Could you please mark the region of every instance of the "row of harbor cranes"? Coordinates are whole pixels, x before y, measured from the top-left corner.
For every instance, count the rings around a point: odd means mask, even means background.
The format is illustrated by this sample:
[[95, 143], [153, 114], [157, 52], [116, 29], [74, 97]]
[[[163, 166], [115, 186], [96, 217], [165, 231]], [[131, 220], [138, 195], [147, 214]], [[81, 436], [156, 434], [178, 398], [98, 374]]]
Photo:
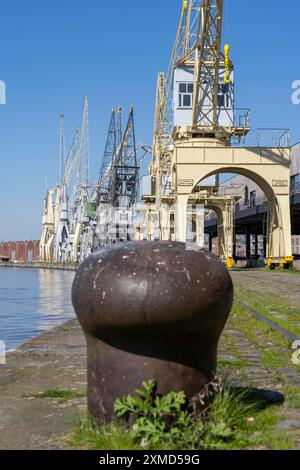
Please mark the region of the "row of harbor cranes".
[[[219, 51], [218, 62], [212, 67], [216, 59], [215, 40], [220, 41], [220, 1], [183, 0], [179, 24], [167, 74], [158, 73], [153, 146], [136, 145], [133, 112], [131, 108], [126, 128], [122, 132], [122, 111], [113, 109], [98, 181], [93, 184], [89, 181], [88, 101], [86, 97], [81, 127], [76, 130], [68, 157], [66, 157], [64, 130], [64, 116], [61, 116], [60, 159], [60, 179], [56, 188], [48, 191], [45, 201], [43, 220], [43, 230], [40, 246], [40, 260], [45, 261], [67, 262], [83, 260], [92, 252], [119, 239], [175, 240], [179, 238], [175, 229], [177, 190], [174, 186], [174, 131], [179, 129], [178, 125], [186, 124], [185, 129], [190, 129], [191, 112], [209, 138], [217, 127], [232, 125], [233, 113], [233, 99], [232, 66]], [[219, 225], [220, 252], [223, 259], [232, 258], [233, 212], [237, 196], [219, 197], [216, 193], [216, 177], [206, 182], [205, 193], [199, 202], [209, 211], [209, 202], [212, 208], [221, 212], [224, 220]], [[204, 209], [200, 208], [196, 217], [197, 232], [190, 235], [199, 246], [204, 244]], [[202, 61], [203, 71], [196, 70], [195, 63], [199, 64], [200, 45], [206, 33], [205, 47], [210, 47], [209, 67]], [[139, 196], [140, 180], [139, 168], [153, 152], [148, 176], [142, 177], [142, 191]], [[220, 110], [216, 98], [216, 80], [218, 84], [217, 94], [222, 94], [227, 100], [227, 109]], [[192, 95], [200, 97], [198, 105], [192, 109]], [[207, 85], [203, 86], [200, 79], [204, 74]], [[227, 82], [226, 87], [219, 85], [224, 83], [224, 76]], [[226, 136], [228, 142], [234, 132]], [[183, 102], [177, 104], [178, 95]]]
[[[67, 159], [65, 154], [64, 121], [61, 116], [60, 182], [55, 189], [48, 191], [45, 202], [41, 243], [41, 259], [63, 262], [83, 260], [91, 253], [118, 240], [174, 240], [200, 246], [204, 245], [204, 218], [206, 213], [212, 210], [217, 214], [219, 254], [229, 267], [233, 265], [234, 241], [234, 206], [243, 194], [221, 193], [217, 174], [222, 173], [240, 173], [256, 182], [265, 193], [268, 201], [267, 256], [270, 267], [280, 263], [284, 267], [292, 265], [289, 187], [290, 148], [286, 146], [258, 147], [241, 147], [250, 129], [248, 112], [235, 107], [233, 65], [228, 44], [222, 44], [224, 0], [183, 0], [177, 32], [167, 73], [158, 73], [155, 109], [153, 147], [142, 145], [136, 146], [133, 110], [132, 108], [123, 133], [121, 109], [112, 112], [104, 154], [100, 166], [99, 180], [93, 185], [89, 179], [88, 105], [86, 98], [81, 128], [77, 129]], [[148, 174], [140, 178], [140, 169], [151, 154]]]
[[91, 182], [89, 176], [89, 132], [88, 99], [86, 96], [81, 126], [76, 129], [69, 153], [66, 155], [66, 150], [64, 126], [64, 114], [60, 118], [60, 178], [56, 188], [48, 190], [44, 203], [43, 220], [43, 230], [40, 245], [40, 261], [71, 262], [83, 261], [88, 255], [106, 245], [130, 238], [133, 220], [133, 215], [129, 218], [127, 210], [137, 204], [139, 195], [139, 171], [151, 153], [151, 147], [144, 145], [136, 145], [133, 108], [131, 108], [124, 132], [122, 130], [122, 107], [112, 111], [104, 154], [100, 165], [99, 178], [95, 183]]

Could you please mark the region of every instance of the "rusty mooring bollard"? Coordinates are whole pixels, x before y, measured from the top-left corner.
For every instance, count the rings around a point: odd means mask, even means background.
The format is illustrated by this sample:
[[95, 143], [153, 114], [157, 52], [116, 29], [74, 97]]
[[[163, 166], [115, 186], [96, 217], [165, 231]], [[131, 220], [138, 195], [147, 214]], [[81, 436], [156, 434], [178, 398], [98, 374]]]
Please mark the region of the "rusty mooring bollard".
[[114, 418], [113, 406], [115, 399], [134, 392], [144, 380], [155, 379], [158, 385], [158, 392], [164, 394], [170, 391], [184, 391], [189, 399], [197, 394], [214, 376], [216, 369], [217, 349], [218, 341], [232, 307], [233, 289], [231, 278], [225, 266], [213, 255], [205, 250], [186, 250], [184, 243], [166, 242], [130, 242], [109, 247], [90, 257], [79, 267], [74, 280], [72, 294], [73, 305], [87, 339], [88, 365], [88, 396], [89, 410], [94, 417], [109, 422]]

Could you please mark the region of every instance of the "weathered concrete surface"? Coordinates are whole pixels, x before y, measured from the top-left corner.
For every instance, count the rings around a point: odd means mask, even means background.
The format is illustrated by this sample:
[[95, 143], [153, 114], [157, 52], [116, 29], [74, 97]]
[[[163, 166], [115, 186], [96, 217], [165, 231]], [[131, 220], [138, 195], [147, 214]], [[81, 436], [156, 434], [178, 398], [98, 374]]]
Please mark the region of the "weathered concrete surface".
[[75, 271], [78, 269], [78, 265], [76, 264], [51, 263], [40, 263], [36, 262], [32, 263], [25, 263], [17, 262], [19, 263], [7, 262], [1, 262], [0, 264], [0, 268], [6, 268], [4, 267], [10, 268], [41, 269], [60, 270], [71, 271]]
[[86, 391], [86, 351], [85, 340], [77, 320], [72, 320], [64, 325], [50, 331], [26, 343], [14, 352], [8, 355], [6, 366], [0, 365], [0, 449], [59, 449], [64, 448], [63, 436], [67, 433], [72, 420], [80, 415], [82, 410], [86, 408], [85, 398], [74, 398], [65, 401], [51, 398], [34, 398], [35, 395], [46, 390], [58, 390], [67, 389], [84, 395]]
[[[65, 449], [64, 439], [74, 418], [80, 416], [86, 408], [86, 401], [83, 397], [62, 402], [58, 399], [44, 398], [33, 398], [33, 396], [48, 389], [54, 390], [69, 389], [81, 394], [86, 392], [86, 349], [84, 336], [76, 320], [72, 321], [26, 343], [15, 352], [9, 355], [7, 366], [0, 366], [0, 449]], [[229, 373], [229, 381], [237, 386], [246, 385], [281, 392], [283, 385], [294, 385], [295, 389], [300, 388], [299, 375], [291, 366], [289, 370], [271, 369], [262, 363], [260, 351], [229, 321], [225, 333], [233, 341], [230, 348], [222, 337], [218, 357], [228, 362], [239, 360], [240, 356], [247, 364], [243, 367], [233, 367], [221, 366], [218, 372], [222, 375]], [[300, 276], [280, 273], [268, 273], [253, 271], [232, 272], [235, 285], [257, 291], [276, 293], [282, 298], [299, 305], [298, 296], [300, 284]], [[283, 419], [278, 425], [280, 431], [292, 435], [296, 448], [300, 448], [300, 407], [283, 407], [278, 410]], [[286, 379], [282, 385], [276, 376], [278, 370]], [[257, 330], [257, 336], [261, 333]]]

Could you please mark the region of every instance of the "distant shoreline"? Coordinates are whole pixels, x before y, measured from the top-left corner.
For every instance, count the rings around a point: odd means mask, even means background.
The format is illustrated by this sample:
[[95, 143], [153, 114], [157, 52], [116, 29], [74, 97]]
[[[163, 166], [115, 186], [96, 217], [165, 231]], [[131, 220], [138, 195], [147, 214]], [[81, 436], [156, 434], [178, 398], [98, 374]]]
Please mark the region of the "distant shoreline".
[[77, 271], [78, 267], [78, 265], [72, 265], [57, 263], [45, 264], [47, 263], [17, 263], [7, 262], [4, 262], [0, 263], [0, 269], [1, 267], [8, 268], [18, 268], [45, 269], [56, 270], [73, 271]]

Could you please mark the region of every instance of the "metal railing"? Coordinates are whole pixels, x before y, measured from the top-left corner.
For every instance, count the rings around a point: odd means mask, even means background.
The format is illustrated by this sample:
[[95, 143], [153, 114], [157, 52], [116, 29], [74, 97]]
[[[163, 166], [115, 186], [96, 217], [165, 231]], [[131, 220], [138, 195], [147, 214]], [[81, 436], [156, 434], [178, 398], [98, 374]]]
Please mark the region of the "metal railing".
[[232, 144], [234, 146], [241, 147], [239, 146], [248, 147], [259, 147], [282, 148], [286, 148], [290, 147], [291, 143], [290, 129], [276, 128], [260, 128], [256, 129], [251, 129], [246, 136], [242, 137], [239, 139], [233, 139]]
[[234, 122], [235, 126], [243, 128], [249, 128], [250, 126], [250, 109], [248, 108], [235, 108], [234, 111]]
[[220, 185], [217, 192], [215, 193], [219, 196], [238, 196], [242, 197], [244, 193], [244, 188], [246, 187], [242, 184], [231, 184], [229, 185], [225, 185], [227, 186]]
[[236, 207], [236, 211], [241, 211], [246, 210], [250, 208], [257, 207], [259, 206], [267, 203], [267, 199], [265, 195], [263, 194], [261, 195], [256, 197], [255, 200], [256, 201], [245, 201], [245, 199], [242, 201], [237, 202]]
[[[251, 201], [250, 200], [246, 201], [244, 197], [241, 193], [241, 189], [244, 195], [244, 185], [233, 185], [235, 184], [227, 186], [220, 186], [218, 192], [215, 194], [222, 196], [230, 195], [232, 196], [241, 195], [241, 200], [236, 203], [235, 207], [237, 212], [242, 212], [252, 208], [258, 207], [264, 204], [267, 204], [267, 200], [266, 195], [262, 194], [256, 197], [255, 200]], [[300, 183], [297, 183], [291, 187], [291, 196], [293, 196], [300, 193]], [[207, 222], [213, 220], [217, 219], [215, 212], [211, 211], [206, 215], [205, 219]]]

